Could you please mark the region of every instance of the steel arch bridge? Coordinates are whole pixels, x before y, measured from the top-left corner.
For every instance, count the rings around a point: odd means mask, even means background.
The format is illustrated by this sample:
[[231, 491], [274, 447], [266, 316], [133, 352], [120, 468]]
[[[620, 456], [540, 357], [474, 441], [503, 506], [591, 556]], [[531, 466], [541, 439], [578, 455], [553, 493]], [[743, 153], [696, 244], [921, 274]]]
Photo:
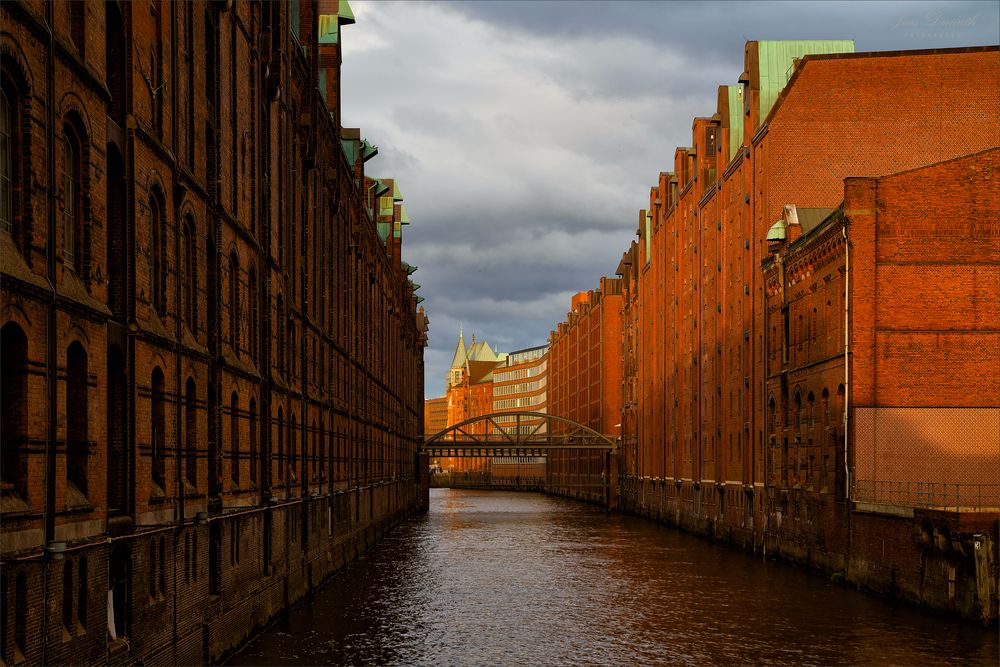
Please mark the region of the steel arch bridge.
[[[554, 451], [591, 450], [603, 450], [611, 454], [617, 454], [618, 449], [615, 437], [602, 434], [573, 420], [545, 413], [524, 411], [496, 413], [471, 418], [442, 430], [426, 439], [421, 447], [421, 453], [434, 457], [534, 457], [543, 456]], [[514, 432], [506, 431], [512, 427]]]

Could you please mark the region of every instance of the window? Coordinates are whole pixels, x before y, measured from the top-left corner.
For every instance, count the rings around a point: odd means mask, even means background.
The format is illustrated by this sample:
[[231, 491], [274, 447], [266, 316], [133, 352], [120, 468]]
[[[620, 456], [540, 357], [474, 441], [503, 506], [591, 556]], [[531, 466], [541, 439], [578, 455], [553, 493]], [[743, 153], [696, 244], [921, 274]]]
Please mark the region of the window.
[[[74, 343], [68, 348], [66, 367], [66, 430], [67, 480], [80, 493], [87, 496], [87, 474], [89, 446], [88, 437], [88, 382], [87, 355], [79, 341]], [[67, 492], [67, 505], [71, 504], [72, 499]]]
[[230, 331], [230, 342], [234, 355], [238, 354], [239, 344], [240, 310], [239, 305], [239, 260], [235, 251], [230, 255], [229, 266], [229, 285], [230, 319], [229, 323]]
[[166, 275], [164, 263], [165, 253], [165, 233], [163, 215], [162, 201], [158, 191], [154, 191], [150, 197], [149, 203], [150, 207], [151, 261], [152, 265], [151, 278], [151, 296], [152, 306], [158, 315], [163, 316], [166, 310], [166, 300], [165, 296], [166, 288]]
[[250, 457], [250, 466], [249, 477], [252, 484], [256, 484], [258, 480], [257, 431], [257, 419], [255, 398], [251, 397], [249, 404], [249, 435]]
[[70, 36], [82, 59], [85, 52], [85, 17], [86, 3], [81, 0], [69, 0], [70, 28]]
[[276, 321], [277, 334], [275, 338], [275, 343], [277, 347], [277, 362], [279, 374], [284, 375], [286, 371], [285, 342], [285, 330], [286, 326], [284, 306], [282, 297], [279, 293], [276, 300]]
[[277, 450], [276, 454], [277, 474], [279, 485], [283, 484], [284, 478], [284, 437], [283, 410], [279, 407], [277, 415]]
[[198, 439], [197, 428], [196, 386], [193, 378], [188, 378], [185, 390], [185, 479], [193, 488], [197, 489], [197, 443]]
[[162, 371], [157, 367], [153, 372], [151, 386], [151, 469], [153, 482], [159, 486], [161, 491], [166, 490], [165, 475], [165, 380]]
[[166, 583], [167, 557], [165, 544], [165, 540], [162, 536], [159, 540], [159, 593], [161, 597], [165, 594], [167, 588]]
[[14, 94], [13, 87], [8, 85], [5, 78], [0, 81], [0, 232], [13, 233], [14, 212], [15, 166], [17, 116], [17, 98]]
[[63, 216], [63, 256], [70, 268], [76, 271], [78, 275], [82, 275], [83, 259], [82, 244], [83, 240], [82, 225], [82, 164], [80, 141], [74, 129], [68, 123], [64, 128], [61, 145], [62, 208]]
[[28, 340], [23, 331], [16, 323], [9, 322], [0, 331], [0, 373], [2, 380], [0, 387], [0, 419], [2, 458], [0, 462], [0, 491], [5, 495], [12, 492], [27, 500], [27, 462], [25, 448], [27, 436], [29, 408], [28, 404], [27, 361]]
[[[16, 656], [22, 659], [27, 650], [27, 627], [28, 609], [27, 576], [25, 572], [21, 571], [16, 576], [15, 590], [14, 623], [15, 646]], [[16, 658], [14, 662], [19, 662]]]
[[88, 589], [88, 579], [87, 558], [81, 558], [78, 563], [77, 594], [77, 622], [81, 628], [86, 628], [87, 624], [87, 601], [89, 592]]
[[181, 273], [183, 277], [182, 294], [183, 301], [182, 308], [182, 317], [192, 332], [197, 332], [197, 242], [194, 221], [190, 215], [185, 217], [182, 232], [181, 263], [182, 261]]
[[71, 633], [75, 630], [73, 598], [73, 565], [72, 561], [68, 560], [64, 562], [63, 573], [63, 581], [62, 620], [65, 633]]
[[248, 273], [248, 288], [249, 320], [247, 324], [249, 336], [249, 343], [248, 347], [251, 358], [254, 364], [259, 364], [258, 333], [258, 306], [257, 283], [255, 270], [251, 267]]
[[240, 438], [239, 415], [239, 400], [237, 392], [233, 392], [231, 396], [230, 422], [231, 430], [230, 434], [231, 446], [231, 476], [234, 487], [238, 488], [240, 483]]

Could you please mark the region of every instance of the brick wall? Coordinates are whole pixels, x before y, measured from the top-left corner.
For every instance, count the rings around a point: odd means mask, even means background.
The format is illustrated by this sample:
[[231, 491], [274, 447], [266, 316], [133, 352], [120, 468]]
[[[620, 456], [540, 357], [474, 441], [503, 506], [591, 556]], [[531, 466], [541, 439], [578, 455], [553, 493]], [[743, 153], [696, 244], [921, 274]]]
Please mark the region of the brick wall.
[[[315, 94], [319, 52], [314, 30], [290, 34], [292, 3], [103, 3], [87, 0], [66, 12], [58, 3], [14, 2], [0, 6], [3, 90], [15, 103], [15, 213], [11, 229], [0, 232], [4, 288], [2, 296], [4, 436], [5, 448], [0, 549], [4, 572], [0, 645], [4, 663], [188, 663], [217, 661], [272, 616], [378, 539], [388, 527], [427, 503], [416, 450], [423, 430], [423, 353], [427, 323], [413, 296], [395, 239], [387, 250], [373, 222], [359, 132], [340, 128], [337, 85], [324, 100]], [[107, 641], [109, 590], [115, 598], [124, 641]], [[339, 81], [340, 53], [325, 44], [322, 55], [328, 83]], [[305, 27], [316, 19], [313, 3], [301, 3]], [[49, 43], [44, 25], [55, 26]]]

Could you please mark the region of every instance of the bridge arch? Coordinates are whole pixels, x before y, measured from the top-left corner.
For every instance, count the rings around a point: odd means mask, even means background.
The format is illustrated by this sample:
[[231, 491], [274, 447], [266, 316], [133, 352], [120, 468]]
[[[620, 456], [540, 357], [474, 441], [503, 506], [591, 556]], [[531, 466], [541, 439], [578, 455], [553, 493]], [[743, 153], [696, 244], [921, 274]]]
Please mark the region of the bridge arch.
[[[546, 450], [603, 449], [617, 454], [618, 445], [613, 436], [602, 434], [578, 422], [561, 416], [537, 412], [514, 412], [492, 413], [471, 418], [443, 429], [427, 438], [421, 448], [428, 453], [459, 450], [476, 450], [475, 456], [487, 455], [484, 450]], [[529, 428], [522, 430], [521, 425], [525, 420]], [[516, 427], [513, 432], [506, 431], [512, 424]], [[486, 432], [477, 433], [478, 429]]]

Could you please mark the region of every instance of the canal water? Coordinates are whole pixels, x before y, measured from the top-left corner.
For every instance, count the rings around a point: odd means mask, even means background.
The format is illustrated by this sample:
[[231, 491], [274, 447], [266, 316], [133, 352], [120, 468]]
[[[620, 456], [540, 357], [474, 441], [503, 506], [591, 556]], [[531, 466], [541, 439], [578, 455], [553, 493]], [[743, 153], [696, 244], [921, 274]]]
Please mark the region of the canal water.
[[403, 524], [363, 559], [350, 567], [232, 658], [230, 665], [412, 664], [433, 665], [605, 665], [930, 664], [995, 665], [1000, 664], [1000, 644], [996, 630], [951, 620], [829, 582], [823, 577], [711, 543], [637, 517], [605, 512], [592, 506], [539, 494], [432, 489], [430, 512]]

